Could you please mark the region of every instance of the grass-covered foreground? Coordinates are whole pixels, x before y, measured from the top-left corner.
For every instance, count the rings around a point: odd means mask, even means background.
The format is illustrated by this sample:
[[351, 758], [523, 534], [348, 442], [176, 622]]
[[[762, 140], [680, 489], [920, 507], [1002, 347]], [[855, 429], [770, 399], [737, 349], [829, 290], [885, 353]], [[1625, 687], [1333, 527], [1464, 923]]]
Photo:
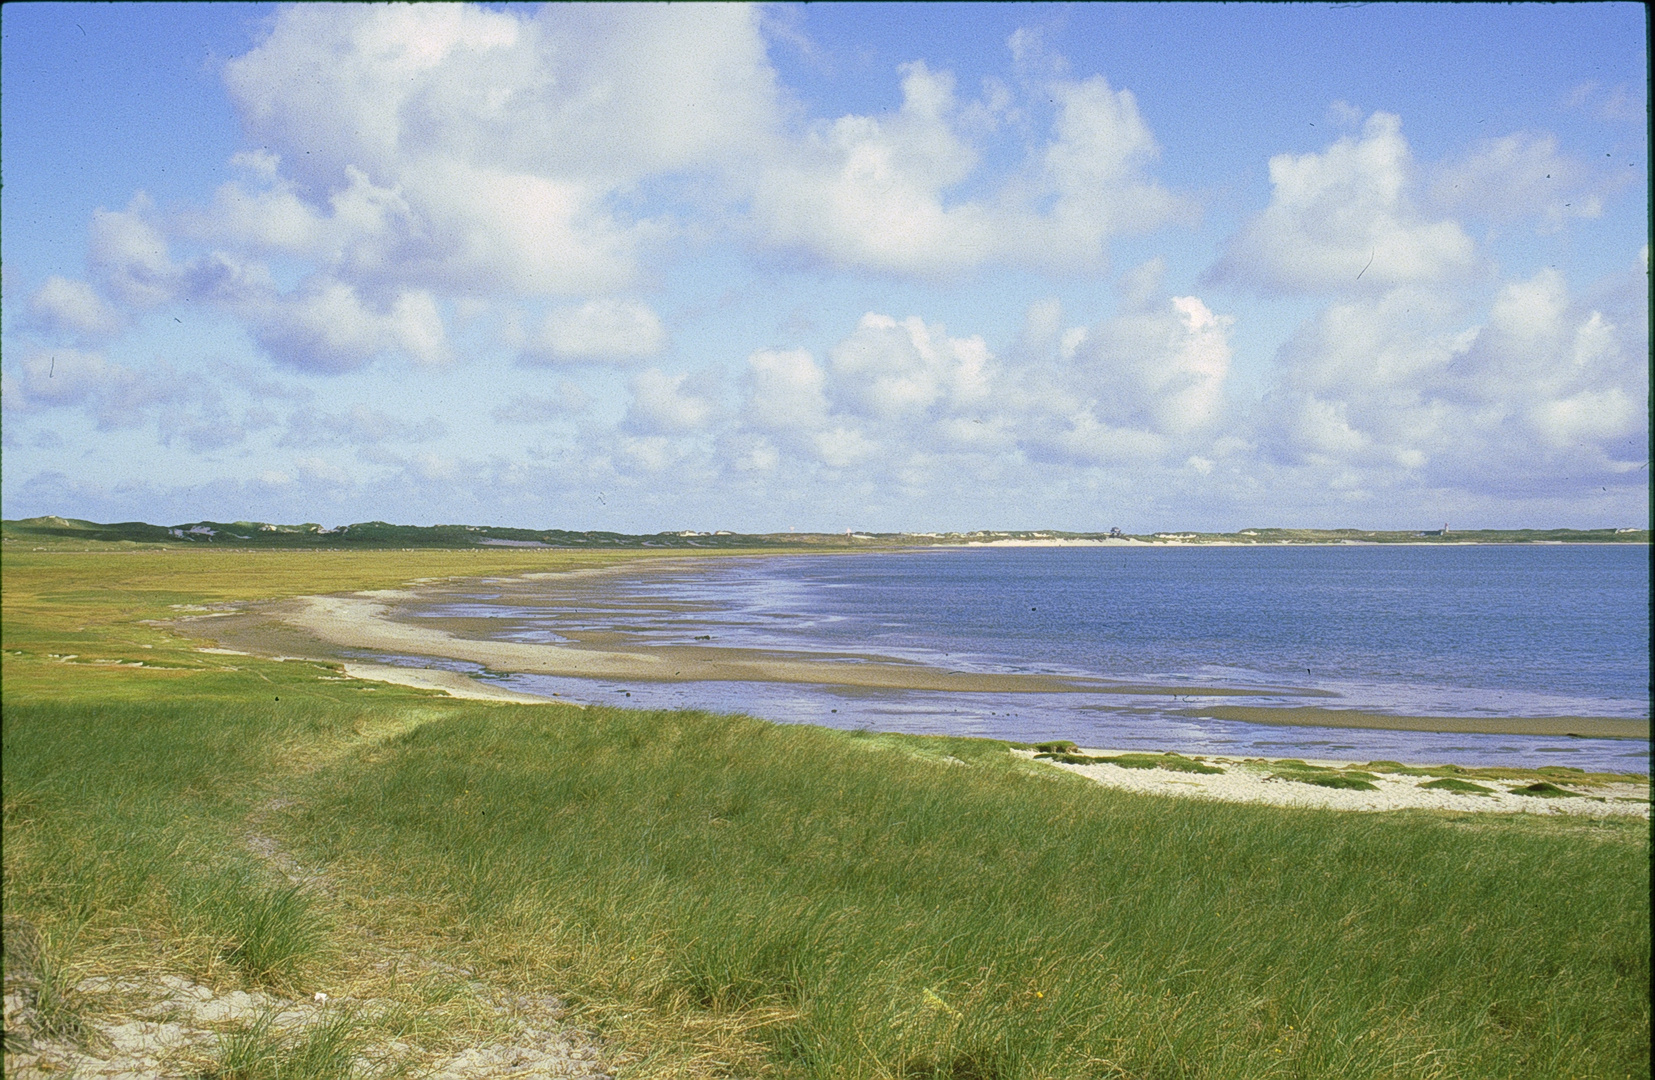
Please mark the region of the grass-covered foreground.
[[[365, 1068], [410, 1072], [442, 1050], [487, 1038], [498, 1019], [475, 1003], [477, 983], [565, 998], [630, 1074], [831, 1077], [1643, 1077], [1649, 1074], [1649, 825], [1643, 821], [1433, 814], [1346, 814], [1150, 798], [1101, 788], [983, 741], [867, 735], [709, 715], [466, 703], [340, 679], [324, 666], [197, 654], [143, 620], [176, 605], [296, 590], [287, 565], [221, 552], [166, 556], [36, 556], [5, 559], [4, 785], [7, 964], [26, 924], [43, 1015], [68, 1039], [102, 1006], [73, 989], [88, 974], [179, 972], [203, 983], [381, 1003], [338, 1018], [324, 1070], [292, 1065], [317, 1048], [292, 1045], [283, 1077], [335, 1075], [354, 1047]], [[278, 1075], [232, 1065], [252, 1036], [232, 1026], [198, 1067], [202, 1076]], [[353, 572], [380, 584], [397, 566], [356, 553]], [[275, 850], [310, 880], [296, 890], [271, 860]], [[319, 580], [343, 574], [307, 554]]]

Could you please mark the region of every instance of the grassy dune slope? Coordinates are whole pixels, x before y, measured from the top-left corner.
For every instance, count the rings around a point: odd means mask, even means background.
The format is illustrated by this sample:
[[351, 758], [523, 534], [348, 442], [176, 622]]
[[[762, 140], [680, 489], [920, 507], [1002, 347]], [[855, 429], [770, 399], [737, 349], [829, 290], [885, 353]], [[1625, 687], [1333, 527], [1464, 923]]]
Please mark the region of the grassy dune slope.
[[[1361, 815], [1157, 799], [1114, 792], [1013, 757], [999, 742], [857, 734], [710, 715], [467, 703], [342, 679], [324, 666], [200, 654], [144, 621], [189, 604], [391, 584], [420, 576], [551, 568], [552, 553], [17, 554], [4, 563], [5, 910], [38, 929], [59, 982], [64, 1031], [91, 1006], [67, 989], [85, 973], [174, 970], [211, 983], [392, 1000], [397, 1008], [355, 1017], [352, 1039], [391, 1070], [487, 1036], [492, 1021], [455, 969], [502, 988], [567, 995], [578, 1019], [603, 1031], [630, 1075], [1001, 1077], [1647, 1076], [1649, 1072], [1649, 828], [1647, 822], [1413, 814]], [[327, 892], [293, 892], [261, 853], [273, 845], [326, 878]]]

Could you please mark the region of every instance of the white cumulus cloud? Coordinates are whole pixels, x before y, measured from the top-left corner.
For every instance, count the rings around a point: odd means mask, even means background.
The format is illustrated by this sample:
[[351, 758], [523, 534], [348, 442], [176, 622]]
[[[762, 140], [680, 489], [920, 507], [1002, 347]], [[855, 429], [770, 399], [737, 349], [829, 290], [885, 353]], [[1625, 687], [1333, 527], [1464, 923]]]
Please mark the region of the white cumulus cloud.
[[631, 382], [633, 399], [624, 424], [628, 429], [652, 436], [678, 435], [695, 432], [705, 428], [723, 413], [715, 388], [710, 380], [685, 374], [673, 375], [656, 368], [650, 368], [638, 374]]
[[335, 280], [312, 280], [293, 295], [267, 296], [243, 305], [260, 343], [275, 357], [303, 369], [342, 372], [362, 365], [394, 349], [424, 364], [443, 363], [449, 356], [444, 324], [434, 298], [425, 291], [405, 290], [383, 309], [365, 301], [351, 284]]
[[88, 261], [95, 271], [102, 275], [111, 291], [117, 298], [134, 307], [151, 307], [171, 300], [176, 292], [176, 269], [172, 262], [166, 237], [149, 219], [152, 201], [140, 191], [124, 211], [96, 210], [90, 228]]
[[593, 299], [579, 306], [560, 306], [549, 312], [538, 335], [527, 344], [526, 355], [537, 359], [618, 362], [643, 359], [659, 354], [666, 346], [666, 332], [655, 312], [643, 304], [618, 299]]
[[758, 178], [753, 201], [755, 219], [767, 243], [807, 250], [833, 264], [902, 272], [947, 272], [978, 263], [990, 255], [993, 245], [988, 209], [971, 201], [945, 208], [942, 194], [969, 176], [979, 155], [955, 130], [951, 121], [956, 109], [953, 78], [917, 62], [904, 66], [902, 106], [886, 120], [852, 114], [815, 127], [792, 152], [769, 162]]
[[1365, 122], [1360, 137], [1343, 137], [1320, 153], [1275, 155], [1268, 164], [1273, 196], [1268, 207], [1235, 235], [1213, 272], [1214, 279], [1269, 290], [1319, 292], [1378, 288], [1411, 283], [1431, 283], [1461, 277], [1475, 265], [1473, 242], [1453, 219], [1429, 220], [1418, 207], [1416, 170], [1398, 116], [1377, 111]]
[[954, 339], [914, 316], [900, 322], [888, 316], [871, 313], [863, 316], [854, 333], [831, 351], [831, 365], [835, 378], [835, 398], [849, 412], [886, 421], [910, 422], [938, 412], [956, 412], [985, 402], [990, 392], [990, 354], [982, 338]]
[[110, 361], [101, 352], [62, 348], [33, 350], [17, 364], [4, 401], [8, 410], [17, 413], [62, 407], [80, 407], [96, 419], [100, 428], [109, 429], [138, 426], [150, 420], [158, 407], [180, 401], [187, 395], [172, 368], [162, 365], [152, 369], [141, 369]]
[[952, 477], [1001, 468], [997, 461], [1061, 462], [1082, 467], [1125, 461], [1181, 465], [1197, 451], [1216, 459], [1208, 444], [1221, 436], [1230, 359], [1229, 317], [1215, 314], [1197, 297], [1178, 297], [1083, 328], [1062, 329], [1061, 307], [1053, 300], [1034, 304], [1012, 364], [997, 359], [981, 337], [952, 337], [941, 325], [869, 312], [821, 363], [806, 350], [764, 350], [749, 356], [742, 424], [771, 448], [802, 463], [836, 469], [854, 467], [913, 486], [924, 476]]
[[116, 333], [124, 327], [125, 320], [115, 308], [86, 283], [51, 275], [30, 299], [30, 313], [48, 330], [64, 331], [84, 337], [103, 337]]
[[1519, 133], [1484, 142], [1437, 170], [1430, 187], [1431, 200], [1439, 209], [1502, 221], [1536, 218], [1544, 229], [1556, 230], [1569, 218], [1597, 218], [1603, 211], [1603, 192], [1593, 183], [1584, 166], [1559, 154], [1555, 137], [1549, 134]]
[[1178, 436], [1200, 430], [1218, 420], [1231, 359], [1228, 335], [1233, 318], [1215, 314], [1196, 296], [1173, 297], [1165, 306], [1108, 320], [1093, 330], [1076, 352], [1076, 362], [1087, 374], [1088, 383], [1099, 395], [1099, 408], [1111, 420]]
[[635, 273], [639, 245], [654, 234], [651, 227], [614, 209], [612, 195], [663, 171], [715, 169], [773, 123], [775, 87], [754, 9], [720, 5], [605, 5], [498, 11], [468, 5], [298, 6], [281, 10], [267, 40], [226, 66], [226, 81], [251, 137], [273, 149], [320, 221], [306, 226], [280, 185], [262, 200], [222, 194], [224, 228], [253, 236], [258, 213], [280, 219], [283, 236], [320, 231], [346, 265], [409, 285], [456, 292], [500, 290], [527, 296], [604, 292], [625, 284]]
[[747, 422], [757, 428], [783, 434], [809, 432], [822, 427], [827, 418], [826, 373], [807, 349], [782, 351], [767, 350], [754, 353], [748, 360], [748, 396], [746, 408]]
[[1124, 312], [1088, 328], [1075, 328], [1058, 337], [1056, 354], [1028, 366], [1006, 400], [1018, 402], [1017, 429], [1026, 451], [1042, 459], [1079, 463], [1165, 461], [1185, 457], [1211, 437], [1224, 416], [1231, 355], [1229, 336], [1233, 318], [1212, 312], [1199, 297], [1183, 296], [1152, 304], [1143, 294], [1144, 284], [1135, 272], [1124, 285], [1134, 301]]
[[1306, 323], [1281, 351], [1282, 381], [1266, 399], [1259, 431], [1280, 461], [1351, 471], [1360, 485], [1377, 489], [1407, 473], [1424, 482], [1462, 488], [1509, 487], [1624, 475], [1647, 459], [1647, 325], [1619, 325], [1598, 308], [1572, 297], [1560, 275], [1550, 269], [1503, 286], [1480, 324], [1471, 323], [1464, 307], [1430, 291], [1405, 286], [1382, 296], [1335, 304]]
[[387, 354], [435, 364], [452, 355], [448, 320], [490, 303], [550, 305], [544, 325], [520, 338], [527, 359], [613, 362], [646, 359], [664, 352], [667, 334], [653, 310], [625, 296], [676, 240], [722, 234], [844, 268], [936, 279], [994, 264], [1091, 273], [1105, 268], [1111, 238], [1165, 225], [1183, 206], [1150, 175], [1159, 150], [1131, 92], [1096, 76], [1076, 80], [1056, 61], [1018, 92], [991, 80], [976, 100], [960, 100], [953, 75], [916, 60], [899, 68], [902, 106], [890, 114], [810, 119], [779, 88], [756, 8], [721, 5], [592, 5], [494, 9], [470, 5], [301, 5], [278, 9], [259, 43], [222, 69], [249, 146], [228, 162], [235, 175], [204, 204], [160, 213], [141, 191], [125, 208], [94, 213], [88, 256], [94, 288], [54, 280], [36, 306], [79, 334], [116, 328], [122, 313], [97, 300], [100, 293], [135, 311], [184, 300], [209, 303], [240, 320], [277, 361], [313, 372], [348, 372]]
[[[1103, 77], [1050, 81], [1040, 91], [1056, 108], [1050, 133], [1012, 174], [995, 178], [981, 168], [986, 153], [971, 136], [983, 117], [1006, 111], [1004, 101], [959, 103], [952, 75], [916, 61], [902, 67], [902, 107], [887, 117], [848, 115], [814, 126], [797, 145], [781, 147], [758, 171], [752, 198], [753, 223], [764, 243], [805, 252], [831, 265], [940, 278], [995, 261], [1066, 271], [1101, 269], [1112, 236], [1158, 228], [1181, 211], [1181, 203], [1147, 174], [1159, 151], [1130, 91], [1112, 89]], [[989, 193], [961, 196], [968, 183]]]

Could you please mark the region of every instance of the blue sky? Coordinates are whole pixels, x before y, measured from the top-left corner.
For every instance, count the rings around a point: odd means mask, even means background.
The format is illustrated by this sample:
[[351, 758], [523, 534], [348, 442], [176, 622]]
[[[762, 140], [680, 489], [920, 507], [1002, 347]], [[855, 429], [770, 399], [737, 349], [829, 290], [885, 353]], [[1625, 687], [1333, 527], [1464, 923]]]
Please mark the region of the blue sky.
[[125, 519], [453, 522], [626, 530], [1230, 529], [1258, 525], [1390, 528], [1638, 525], [1648, 518], [1648, 172], [1645, 21], [1640, 5], [1262, 5], [344, 6], [27, 4], [0, 8], [0, 242], [3, 246], [3, 514]]

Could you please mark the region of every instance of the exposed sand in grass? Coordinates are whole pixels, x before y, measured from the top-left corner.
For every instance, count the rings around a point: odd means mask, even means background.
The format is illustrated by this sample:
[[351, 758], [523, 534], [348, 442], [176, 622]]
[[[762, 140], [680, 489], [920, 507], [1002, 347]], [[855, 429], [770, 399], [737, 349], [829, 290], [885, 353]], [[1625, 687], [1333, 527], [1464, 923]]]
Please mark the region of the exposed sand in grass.
[[[1464, 793], [1420, 787], [1434, 777], [1376, 773], [1375, 791], [1326, 788], [1296, 780], [1272, 779], [1270, 762], [1204, 754], [1194, 759], [1224, 768], [1223, 774], [1196, 774], [1159, 769], [1131, 769], [1112, 764], [1069, 764], [1053, 761], [1044, 763], [1084, 776], [1106, 786], [1151, 794], [1286, 806], [1361, 811], [1424, 809], [1476, 812], [1632, 816], [1650, 817], [1649, 783], [1577, 782], [1548, 775], [1548, 783], [1579, 794], [1575, 797], [1540, 797], [1510, 793], [1533, 780], [1497, 780], [1478, 778], [1474, 782], [1494, 790], [1491, 794]], [[1362, 763], [1343, 761], [1316, 761], [1305, 763], [1336, 768], [1363, 768]], [[1134, 751], [1087, 749], [1078, 752], [1088, 756], [1113, 756]], [[1032, 759], [1034, 751], [1017, 751]]]

